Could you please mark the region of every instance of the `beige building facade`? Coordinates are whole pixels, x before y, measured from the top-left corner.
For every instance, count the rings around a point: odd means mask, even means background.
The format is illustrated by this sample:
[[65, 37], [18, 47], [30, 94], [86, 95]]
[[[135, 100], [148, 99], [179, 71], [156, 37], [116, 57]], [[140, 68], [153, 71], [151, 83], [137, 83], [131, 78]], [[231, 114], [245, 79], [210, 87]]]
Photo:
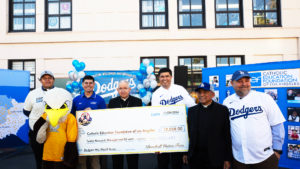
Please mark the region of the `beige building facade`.
[[[32, 75], [34, 87], [39, 87], [38, 76], [45, 69], [52, 71], [58, 79], [63, 78], [68, 78], [68, 71], [72, 70], [72, 60], [77, 59], [86, 63], [86, 70], [138, 70], [142, 58], [158, 59], [155, 67], [169, 66], [173, 70], [176, 65], [188, 65], [196, 67], [188, 73], [195, 73], [195, 78], [201, 78], [201, 68], [241, 64], [249, 64], [266, 62], [296, 60], [300, 59], [300, 0], [238, 0], [232, 4], [227, 0], [145, 0], [54, 0], [0, 0], [0, 69], [26, 69], [26, 60]], [[56, 15], [59, 19], [60, 23], [57, 30], [54, 22]], [[33, 16], [34, 22], [23, 19], [28, 17], [26, 13]], [[24, 22], [23, 27], [18, 20], [20, 14]], [[238, 19], [232, 13], [239, 13], [239, 21], [229, 21]], [[264, 22], [261, 20], [262, 16], [258, 12], [265, 14]], [[196, 16], [202, 16], [201, 21], [197, 20]], [[189, 86], [198, 84], [190, 81]], [[19, 63], [23, 63], [23, 67], [18, 67]], [[153, 19], [152, 26], [149, 18]], [[159, 58], [166, 59], [161, 62]], [[261, 11], [255, 12], [255, 8]], [[272, 13], [271, 18], [267, 15]], [[223, 10], [222, 14], [218, 15]]]

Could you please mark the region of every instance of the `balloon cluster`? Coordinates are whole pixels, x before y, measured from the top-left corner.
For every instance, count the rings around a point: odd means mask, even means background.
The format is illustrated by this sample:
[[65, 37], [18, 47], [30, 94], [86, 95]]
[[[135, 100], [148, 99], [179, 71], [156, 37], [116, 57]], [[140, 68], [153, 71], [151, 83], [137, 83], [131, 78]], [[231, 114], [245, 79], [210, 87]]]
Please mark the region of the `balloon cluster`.
[[85, 64], [84, 62], [80, 62], [77, 60], [73, 60], [72, 63], [74, 70], [69, 71], [68, 73], [69, 79], [72, 81], [68, 81], [66, 84], [66, 88], [71, 94], [72, 92], [73, 97], [74, 97], [82, 92], [83, 90], [81, 82], [81, 79], [85, 76], [85, 72], [83, 71], [85, 68]]
[[146, 105], [151, 101], [152, 91], [157, 85], [156, 77], [154, 74], [154, 67], [153, 63], [150, 63], [149, 59], [144, 59], [140, 66], [139, 71], [136, 75], [138, 80], [141, 82], [141, 83], [137, 85], [137, 88], [139, 92], [139, 97], [142, 99], [143, 105]]

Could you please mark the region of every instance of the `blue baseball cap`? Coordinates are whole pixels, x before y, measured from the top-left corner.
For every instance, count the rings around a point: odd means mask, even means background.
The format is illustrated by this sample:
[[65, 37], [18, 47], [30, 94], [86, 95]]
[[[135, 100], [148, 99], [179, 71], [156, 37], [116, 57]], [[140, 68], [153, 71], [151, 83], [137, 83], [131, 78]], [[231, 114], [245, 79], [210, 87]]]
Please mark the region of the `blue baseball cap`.
[[251, 77], [247, 71], [243, 70], [239, 70], [235, 72], [234, 73], [232, 76], [231, 80], [234, 81], [235, 80], [236, 81], [244, 77], [250, 78]]
[[209, 83], [204, 82], [200, 84], [195, 90], [197, 92], [201, 89], [208, 91], [210, 91], [214, 92], [214, 88], [212, 84], [211, 86]]

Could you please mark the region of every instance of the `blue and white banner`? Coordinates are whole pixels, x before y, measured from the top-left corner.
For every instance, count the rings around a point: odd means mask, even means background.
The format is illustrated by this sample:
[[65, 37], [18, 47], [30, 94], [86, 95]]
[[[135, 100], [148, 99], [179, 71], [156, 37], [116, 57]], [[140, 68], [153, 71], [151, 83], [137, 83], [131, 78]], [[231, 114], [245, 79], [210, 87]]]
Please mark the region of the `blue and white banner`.
[[136, 74], [140, 71], [136, 70], [129, 70], [125, 71], [85, 71], [86, 75], [92, 75], [95, 79], [95, 84], [96, 82], [95, 89], [95, 93], [99, 95], [105, 99], [106, 104], [108, 104], [110, 99], [116, 97], [118, 94], [117, 89], [119, 82], [123, 80], [127, 80], [128, 81], [131, 88], [131, 95], [134, 95], [138, 94], [137, 86], [139, 82], [139, 81], [136, 76]]
[[251, 86], [254, 88], [258, 88], [263, 87], [261, 88], [272, 87], [300, 87], [300, 69], [284, 69], [280, 70], [271, 70], [259, 71], [249, 72], [249, 73], [251, 77]]

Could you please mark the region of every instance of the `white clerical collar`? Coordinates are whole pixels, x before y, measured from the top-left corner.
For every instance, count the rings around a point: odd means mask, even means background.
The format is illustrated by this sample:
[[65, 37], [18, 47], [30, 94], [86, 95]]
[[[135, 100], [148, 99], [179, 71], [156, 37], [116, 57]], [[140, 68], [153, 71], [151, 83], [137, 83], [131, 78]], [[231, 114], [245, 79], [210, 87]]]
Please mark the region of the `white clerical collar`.
[[129, 97], [128, 95], [128, 97], [124, 99], [125, 98], [119, 97], [124, 101], [126, 101]]

